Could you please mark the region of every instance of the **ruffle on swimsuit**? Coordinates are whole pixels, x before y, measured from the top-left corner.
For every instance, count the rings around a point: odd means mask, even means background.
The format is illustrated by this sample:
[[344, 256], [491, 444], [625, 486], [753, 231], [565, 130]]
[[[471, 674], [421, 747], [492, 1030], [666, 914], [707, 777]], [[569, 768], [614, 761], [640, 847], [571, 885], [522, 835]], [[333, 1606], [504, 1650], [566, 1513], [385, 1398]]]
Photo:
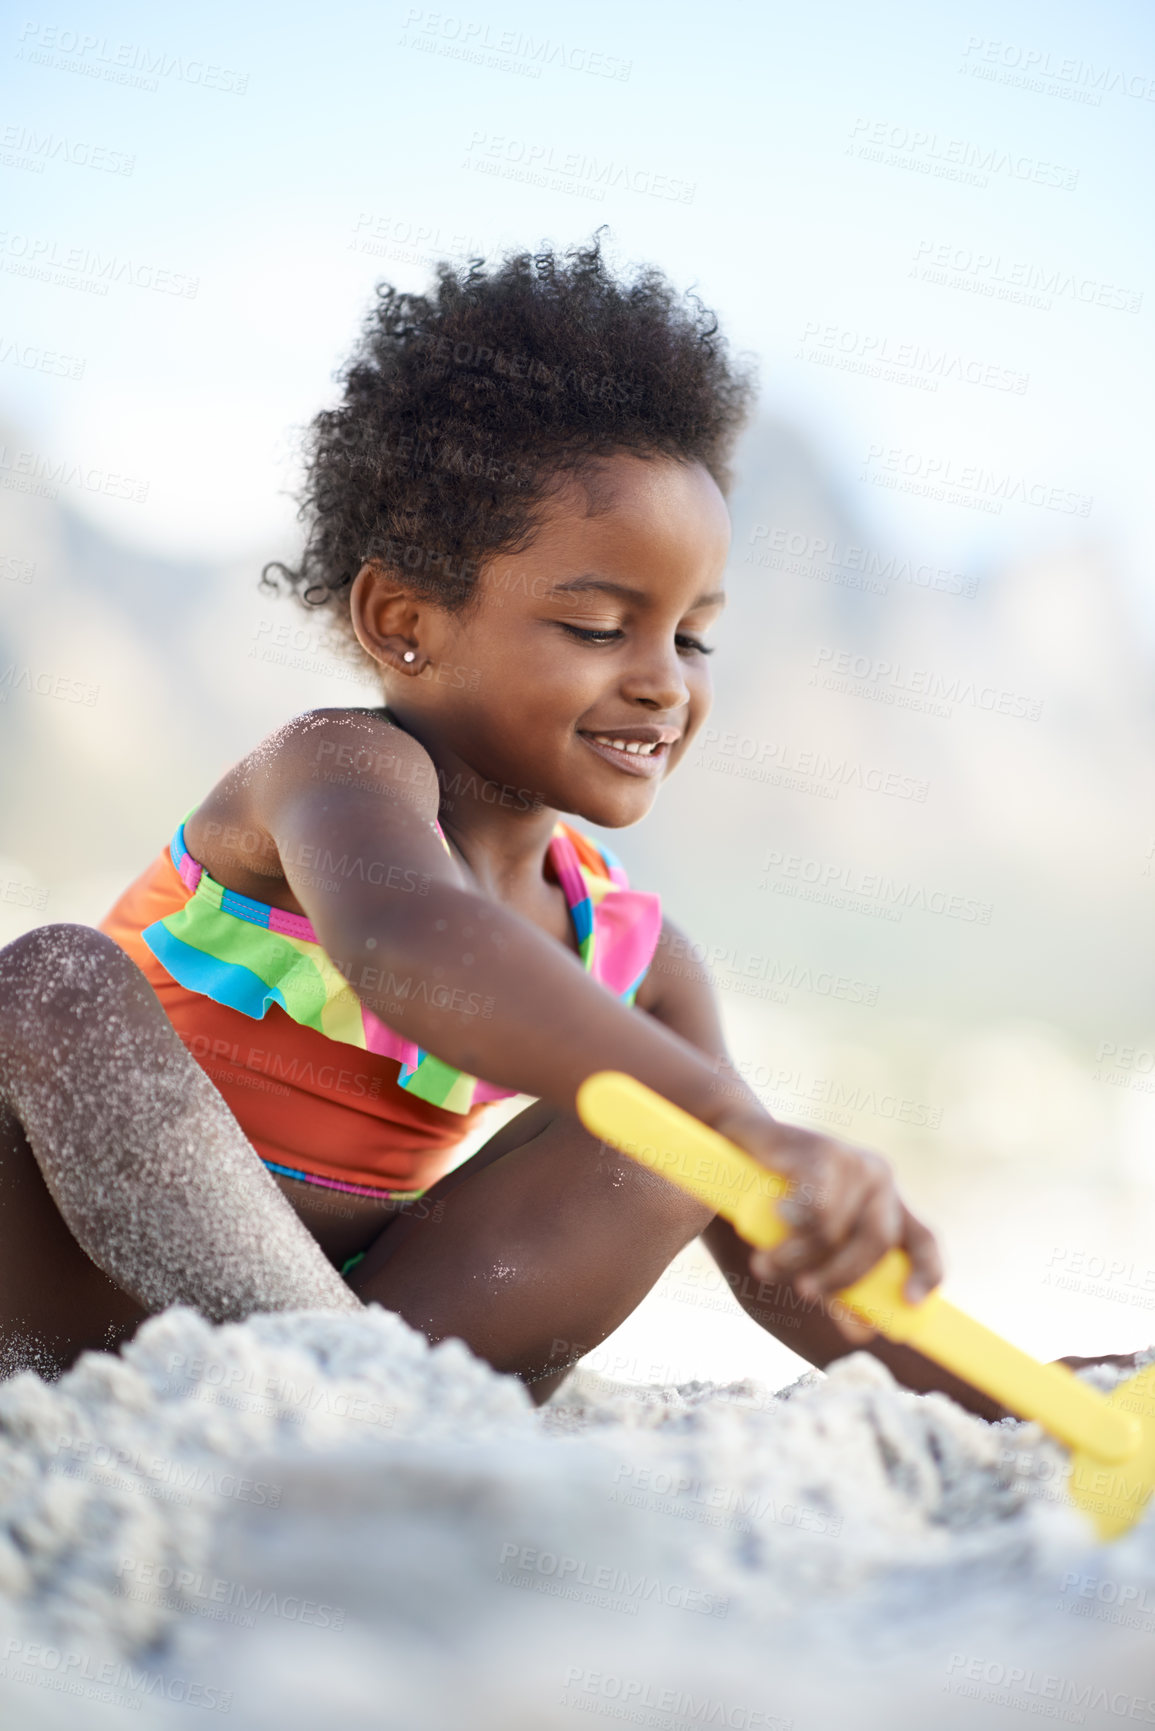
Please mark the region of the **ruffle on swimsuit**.
[[[171, 860], [189, 895], [183, 907], [145, 927], [140, 937], [169, 975], [185, 988], [255, 1019], [263, 1019], [270, 1004], [279, 1006], [295, 1022], [340, 1043], [399, 1061], [399, 1085], [414, 1096], [448, 1111], [464, 1114], [479, 1104], [514, 1096], [517, 1092], [465, 1074], [388, 1027], [362, 1003], [324, 950], [310, 921], [224, 888], [187, 851], [182, 822], [170, 845]], [[558, 821], [547, 852], [567, 900], [584, 969], [627, 1003], [632, 1003], [656, 949], [661, 928], [660, 897], [629, 889], [627, 875], [614, 854]], [[450, 852], [439, 823], [438, 835]]]

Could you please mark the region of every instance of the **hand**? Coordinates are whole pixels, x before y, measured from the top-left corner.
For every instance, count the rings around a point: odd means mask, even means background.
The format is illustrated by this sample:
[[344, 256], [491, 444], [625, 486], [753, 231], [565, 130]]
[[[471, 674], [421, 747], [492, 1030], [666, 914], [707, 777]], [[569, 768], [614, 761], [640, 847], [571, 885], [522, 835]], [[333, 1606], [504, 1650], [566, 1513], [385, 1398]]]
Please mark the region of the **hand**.
[[[795, 1183], [793, 1194], [778, 1207], [794, 1229], [776, 1248], [752, 1253], [750, 1269], [758, 1279], [785, 1281], [803, 1298], [828, 1299], [861, 1277], [893, 1246], [906, 1251], [912, 1268], [903, 1293], [913, 1304], [921, 1301], [942, 1279], [942, 1266], [934, 1236], [902, 1204], [890, 1167], [881, 1157], [826, 1136], [776, 1122], [765, 1113], [743, 1109], [721, 1113], [712, 1126], [754, 1156], [763, 1165]], [[871, 1339], [876, 1330], [838, 1304], [829, 1313], [847, 1338], [858, 1343]]]

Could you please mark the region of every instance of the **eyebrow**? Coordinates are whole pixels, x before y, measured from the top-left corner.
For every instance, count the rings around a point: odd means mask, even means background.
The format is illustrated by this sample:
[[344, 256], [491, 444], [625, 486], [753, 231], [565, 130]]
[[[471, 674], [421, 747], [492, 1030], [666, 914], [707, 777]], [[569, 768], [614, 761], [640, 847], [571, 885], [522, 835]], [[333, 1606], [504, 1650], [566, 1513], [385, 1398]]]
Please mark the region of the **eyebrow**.
[[[650, 598], [644, 591], [605, 579], [590, 576], [577, 578], [555, 585], [549, 593], [555, 595], [599, 591], [642, 603], [648, 602]], [[706, 594], [699, 595], [687, 611], [710, 605], [725, 604], [727, 597], [725, 591], [719, 590]]]

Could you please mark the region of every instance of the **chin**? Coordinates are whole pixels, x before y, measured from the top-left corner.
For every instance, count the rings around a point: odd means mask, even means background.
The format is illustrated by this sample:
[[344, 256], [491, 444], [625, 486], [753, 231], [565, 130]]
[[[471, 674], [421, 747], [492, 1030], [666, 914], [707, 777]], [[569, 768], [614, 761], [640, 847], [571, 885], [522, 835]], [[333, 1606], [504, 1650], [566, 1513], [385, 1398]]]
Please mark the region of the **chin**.
[[654, 804], [657, 790], [655, 786], [645, 799], [628, 800], [590, 799], [572, 807], [574, 815], [603, 828], [612, 829], [633, 825], [646, 816]]

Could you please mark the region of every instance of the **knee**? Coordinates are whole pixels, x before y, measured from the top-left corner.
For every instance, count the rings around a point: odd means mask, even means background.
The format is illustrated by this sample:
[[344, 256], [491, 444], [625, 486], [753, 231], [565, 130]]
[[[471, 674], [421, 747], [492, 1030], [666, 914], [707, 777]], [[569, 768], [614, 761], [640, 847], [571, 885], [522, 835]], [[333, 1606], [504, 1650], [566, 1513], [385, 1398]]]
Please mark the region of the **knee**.
[[9, 1038], [19, 1032], [34, 1036], [67, 1018], [73, 1023], [84, 1002], [96, 1004], [112, 988], [121, 992], [134, 982], [146, 983], [129, 957], [107, 935], [85, 925], [57, 923], [36, 928], [0, 950], [0, 1025]]
[[50, 987], [59, 979], [78, 985], [88, 978], [95, 979], [115, 964], [115, 959], [128, 960], [118, 945], [96, 928], [80, 924], [54, 923], [38, 927], [0, 949], [0, 977], [8, 987]]
[[695, 1196], [607, 1143], [591, 1138], [594, 1154], [590, 1175], [604, 1207], [624, 1214], [633, 1214], [648, 1227], [683, 1235], [687, 1242], [705, 1230], [713, 1216], [711, 1210]]

